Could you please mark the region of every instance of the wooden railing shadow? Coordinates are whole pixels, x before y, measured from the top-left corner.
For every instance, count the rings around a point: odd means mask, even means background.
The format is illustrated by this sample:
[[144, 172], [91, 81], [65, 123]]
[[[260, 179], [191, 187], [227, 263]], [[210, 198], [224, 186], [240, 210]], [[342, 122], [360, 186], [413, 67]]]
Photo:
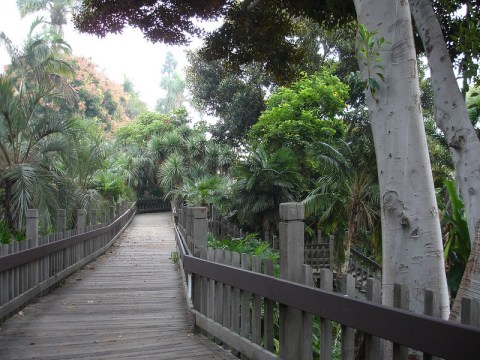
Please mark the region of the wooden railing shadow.
[[107, 222], [107, 212], [102, 212], [100, 221], [97, 221], [96, 209], [89, 213], [90, 225], [86, 225], [86, 210], [79, 210], [77, 216], [77, 229], [65, 230], [66, 226], [65, 210], [59, 210], [57, 218], [57, 233], [46, 236], [38, 236], [38, 211], [34, 209], [27, 211], [27, 240], [0, 246], [0, 322], [24, 306], [31, 300], [57, 286], [61, 280], [65, 278], [106, 251], [129, 224], [135, 214], [134, 203], [125, 203], [118, 206], [115, 214], [112, 209]]
[[[333, 275], [329, 269], [320, 269], [321, 288], [314, 288], [311, 266], [304, 265], [303, 222], [303, 211], [300, 204], [282, 204], [280, 230], [280, 278], [273, 276], [273, 263], [249, 255], [209, 249], [206, 242], [207, 234], [206, 208], [186, 208], [178, 219], [175, 229], [185, 287], [193, 320], [197, 328], [218, 343], [247, 359], [332, 359], [334, 346], [333, 324], [337, 323], [341, 329], [339, 350], [343, 359], [354, 359], [357, 339], [364, 338], [364, 359], [383, 359], [385, 344], [392, 344], [393, 359], [407, 359], [412, 348], [425, 359], [430, 359], [434, 356], [447, 359], [467, 359], [477, 352], [480, 333], [476, 311], [478, 304], [472, 300], [465, 300], [464, 324], [450, 322], [436, 318], [435, 294], [425, 290], [425, 315], [415, 314], [400, 308], [406, 308], [403, 286], [395, 285], [396, 308], [387, 307], [380, 304], [381, 285], [379, 279], [369, 279], [367, 283], [367, 300], [356, 299], [354, 295], [354, 280], [352, 274], [346, 274], [341, 281], [342, 294], [332, 292]], [[318, 349], [313, 349], [313, 336], [317, 338]], [[279, 321], [273, 321], [278, 314]]]

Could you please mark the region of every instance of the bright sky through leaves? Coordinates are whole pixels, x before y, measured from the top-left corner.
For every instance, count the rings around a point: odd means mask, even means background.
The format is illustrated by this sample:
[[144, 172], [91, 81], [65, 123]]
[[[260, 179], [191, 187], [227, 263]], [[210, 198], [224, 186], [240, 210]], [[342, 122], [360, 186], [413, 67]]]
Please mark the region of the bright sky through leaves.
[[[153, 44], [144, 39], [140, 31], [129, 29], [122, 34], [116, 35], [109, 35], [102, 39], [89, 35], [78, 33], [70, 23], [64, 30], [66, 41], [70, 44], [75, 55], [91, 58], [100, 70], [104, 70], [108, 77], [117, 83], [122, 84], [124, 75], [134, 82], [135, 88], [140, 94], [140, 98], [153, 110], [157, 99], [163, 94], [160, 87], [161, 69], [167, 50], [171, 50], [179, 64], [177, 70], [182, 71], [186, 64], [186, 58], [184, 52], [185, 47], [168, 47], [162, 43]], [[16, 6], [16, 0], [2, 0], [0, 6], [0, 31], [5, 32], [8, 37], [13, 40], [16, 45], [20, 45], [25, 38], [32, 21], [38, 15], [31, 15], [22, 19]], [[10, 60], [4, 47], [0, 44], [0, 71]], [[48, 15], [44, 15], [48, 20]]]

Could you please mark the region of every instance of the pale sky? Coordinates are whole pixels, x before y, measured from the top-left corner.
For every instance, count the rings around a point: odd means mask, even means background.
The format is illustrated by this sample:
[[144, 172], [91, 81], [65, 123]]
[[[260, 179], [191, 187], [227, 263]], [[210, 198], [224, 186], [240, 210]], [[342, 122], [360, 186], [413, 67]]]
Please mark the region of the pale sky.
[[[136, 91], [140, 93], [140, 98], [153, 110], [157, 99], [161, 96], [160, 82], [162, 65], [164, 61], [167, 50], [171, 50], [179, 64], [177, 70], [181, 72], [186, 65], [185, 47], [169, 47], [160, 43], [154, 44], [144, 39], [140, 31], [135, 29], [130, 29], [119, 35], [109, 35], [102, 39], [89, 35], [79, 33], [70, 24], [64, 29], [66, 42], [71, 46], [74, 54], [92, 59], [94, 63], [98, 65], [98, 69], [104, 71], [110, 79], [122, 85], [124, 75], [134, 83]], [[16, 45], [21, 46], [32, 21], [37, 15], [31, 16], [21, 19], [16, 6], [16, 0], [0, 0], [0, 28]], [[0, 71], [9, 61], [9, 57], [4, 47], [0, 44]], [[200, 41], [196, 41], [194, 46], [199, 46]]]

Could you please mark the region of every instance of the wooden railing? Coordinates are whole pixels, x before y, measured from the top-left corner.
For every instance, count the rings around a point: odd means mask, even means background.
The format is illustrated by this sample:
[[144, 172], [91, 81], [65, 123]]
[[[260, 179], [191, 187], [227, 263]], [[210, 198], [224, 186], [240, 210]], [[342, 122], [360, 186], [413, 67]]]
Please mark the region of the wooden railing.
[[208, 220], [208, 232], [215, 238], [219, 240], [228, 237], [235, 238], [239, 238], [244, 236], [248, 233], [245, 232], [237, 226], [234, 225], [224, 219], [221, 218], [215, 206], [211, 206], [210, 212]]
[[143, 198], [136, 201], [136, 205], [137, 213], [160, 212], [167, 211], [171, 211], [171, 206], [170, 202], [161, 198]]
[[367, 289], [367, 280], [370, 278], [375, 278], [381, 280], [382, 276], [382, 269], [380, 265], [374, 261], [363, 254], [354, 249], [351, 249], [350, 259], [349, 261], [348, 272], [354, 276], [355, 282], [355, 287], [362, 292], [366, 293]]
[[[196, 327], [207, 334], [213, 340], [245, 358], [256, 359], [331, 359], [334, 345], [332, 321], [340, 324], [340, 350], [342, 359], [354, 359], [355, 341], [364, 337], [366, 359], [383, 359], [384, 344], [392, 342], [394, 359], [407, 359], [409, 348], [417, 350], [426, 359], [436, 356], [447, 359], [469, 359], [477, 353], [480, 339], [480, 329], [469, 325], [453, 323], [430, 316], [416, 314], [403, 310], [380, 305], [380, 283], [378, 279], [368, 279], [367, 301], [355, 299], [353, 292], [354, 279], [347, 273], [342, 280], [343, 294], [332, 293], [332, 273], [327, 269], [320, 270], [322, 289], [314, 288], [311, 267], [303, 265], [297, 266], [303, 262], [303, 227], [300, 204], [281, 204], [280, 243], [281, 252], [280, 265], [281, 279], [273, 276], [273, 264], [248, 255], [208, 249], [206, 245], [207, 221], [205, 208], [186, 209], [186, 219], [179, 219], [176, 234], [185, 286]], [[463, 311], [466, 323], [478, 325], [478, 318], [473, 318], [475, 305], [467, 304]], [[426, 290], [426, 314], [431, 315], [435, 313], [435, 294]], [[396, 299], [404, 299], [401, 286], [396, 286]], [[313, 334], [318, 340], [318, 349], [313, 349]], [[279, 314], [280, 321], [274, 322], [275, 313]], [[401, 301], [396, 306], [405, 307], [405, 303]]]
[[312, 267], [315, 278], [319, 275], [321, 269], [328, 269], [333, 270], [334, 266], [334, 239], [333, 235], [328, 235], [325, 237], [319, 232], [315, 240], [309, 244], [304, 244], [304, 263]]
[[[313, 276], [315, 280], [319, 279], [321, 269], [329, 269], [333, 271], [335, 267], [334, 250], [334, 235], [324, 235], [319, 231], [317, 237], [310, 243], [304, 245], [304, 264], [311, 266], [313, 270]], [[371, 277], [376, 278], [381, 280], [381, 266], [353, 248], [351, 251], [349, 265], [347, 271], [355, 278], [355, 287], [361, 292], [366, 293], [367, 279]], [[223, 239], [227, 237], [235, 238], [244, 237], [247, 233], [243, 230], [220, 217], [216, 208], [212, 206], [208, 215], [208, 231], [215, 239]], [[273, 235], [271, 241], [273, 248], [278, 249], [278, 237]], [[179, 209], [179, 212], [185, 212], [186, 207]]]
[[110, 221], [106, 221], [106, 213], [102, 212], [100, 224], [97, 220], [96, 211], [92, 210], [89, 215], [90, 225], [86, 227], [86, 210], [79, 210], [76, 229], [65, 231], [65, 210], [59, 210], [57, 218], [57, 225], [58, 233], [40, 237], [38, 235], [38, 210], [29, 210], [27, 214], [27, 240], [6, 245], [0, 246], [0, 322], [34, 298], [54, 287], [63, 279], [71, 274], [106, 251], [135, 215], [134, 204], [125, 203], [117, 208], [117, 216], [110, 215]]

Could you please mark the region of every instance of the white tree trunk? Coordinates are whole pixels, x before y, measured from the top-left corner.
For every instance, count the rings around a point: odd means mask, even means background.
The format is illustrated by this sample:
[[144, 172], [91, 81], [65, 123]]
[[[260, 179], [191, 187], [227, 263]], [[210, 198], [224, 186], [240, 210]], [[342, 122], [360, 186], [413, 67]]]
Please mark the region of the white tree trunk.
[[445, 135], [448, 142], [456, 173], [456, 183], [465, 206], [471, 243], [474, 239], [476, 228], [480, 221], [480, 142], [473, 126], [469, 119], [465, 102], [460, 90], [454, 74], [453, 67], [437, 17], [434, 11], [430, 0], [410, 0], [411, 11], [423, 43], [429, 63], [434, 93], [434, 103], [436, 110], [436, 123]]
[[[367, 90], [367, 102], [370, 112], [377, 160], [381, 199], [383, 248], [383, 279], [382, 300], [385, 305], [393, 305], [393, 289], [394, 283], [406, 284], [410, 311], [423, 314], [424, 302], [424, 290], [428, 288], [437, 291], [442, 319], [448, 318], [449, 306], [440, 225], [421, 109], [419, 84], [409, 3], [402, 0], [387, 1], [383, 0], [355, 0], [358, 21], [370, 31], [378, 31], [378, 37], [383, 37], [387, 42], [382, 45], [381, 53], [385, 82], [379, 81], [379, 88], [373, 97]], [[363, 62], [359, 61], [360, 67], [364, 75], [368, 72]]]
[[452, 65], [438, 20], [430, 0], [410, 0], [411, 10], [425, 49], [430, 69], [434, 93], [434, 102], [436, 110], [436, 124], [444, 133], [448, 142], [456, 173], [456, 183], [460, 194], [464, 202], [472, 250], [465, 272], [462, 278], [462, 282], [453, 306], [451, 316], [451, 320], [458, 320], [461, 297], [466, 296], [479, 298], [479, 293], [471, 286], [480, 281], [480, 271], [478, 261], [478, 251], [472, 251], [480, 245], [473, 243], [480, 241], [476, 234], [476, 230], [480, 223], [480, 142], [468, 117], [467, 108], [454, 74]]

